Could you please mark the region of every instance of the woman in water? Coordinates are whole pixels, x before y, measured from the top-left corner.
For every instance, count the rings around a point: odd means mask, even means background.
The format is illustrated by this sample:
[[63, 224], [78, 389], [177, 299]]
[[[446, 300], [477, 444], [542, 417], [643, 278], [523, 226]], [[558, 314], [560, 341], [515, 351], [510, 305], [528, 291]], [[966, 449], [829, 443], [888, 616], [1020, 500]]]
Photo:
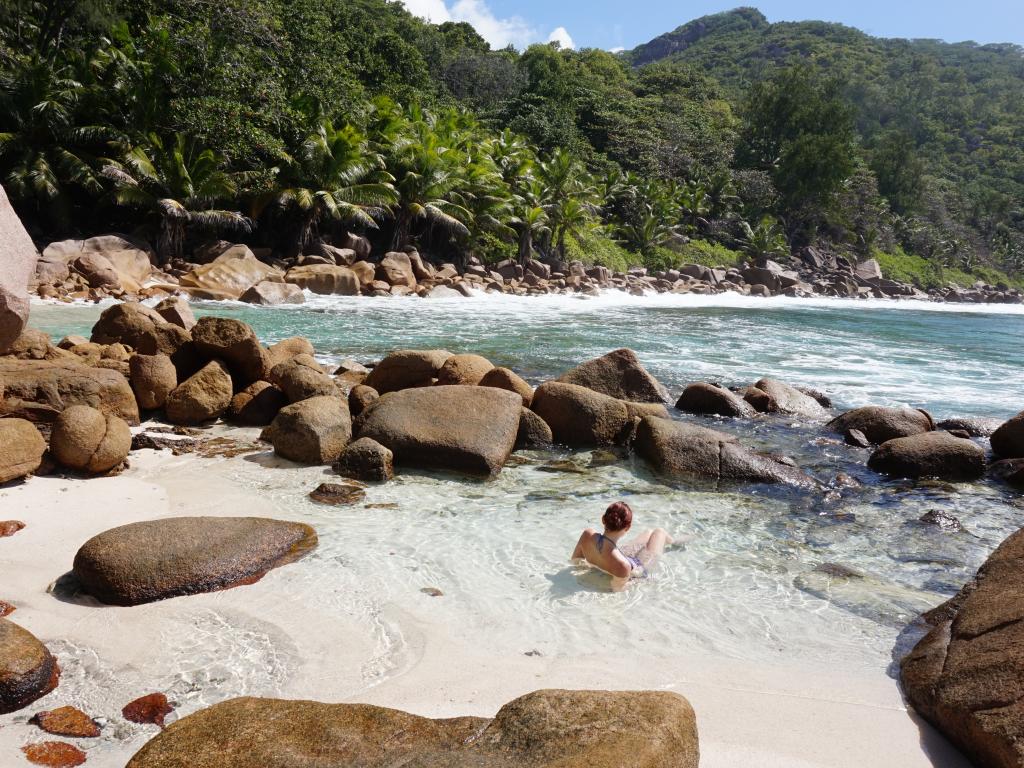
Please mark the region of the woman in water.
[[612, 576], [612, 587], [616, 590], [624, 588], [630, 578], [643, 578], [667, 545], [674, 543], [672, 537], [663, 529], [659, 528], [645, 532], [626, 544], [619, 544], [631, 528], [633, 516], [631, 508], [624, 502], [615, 502], [608, 507], [602, 518], [604, 529], [602, 533], [590, 528], [583, 531], [572, 555], [572, 561], [584, 561]]

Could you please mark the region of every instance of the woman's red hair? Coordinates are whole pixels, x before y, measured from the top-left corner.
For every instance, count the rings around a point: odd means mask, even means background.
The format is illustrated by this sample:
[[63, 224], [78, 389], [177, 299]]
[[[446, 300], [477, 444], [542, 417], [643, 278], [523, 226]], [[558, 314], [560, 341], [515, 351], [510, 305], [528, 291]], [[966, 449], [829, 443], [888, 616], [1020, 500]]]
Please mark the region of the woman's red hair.
[[602, 521], [606, 530], [614, 532], [623, 530], [631, 525], [633, 513], [628, 504], [622, 501], [613, 503], [609, 506], [603, 516]]

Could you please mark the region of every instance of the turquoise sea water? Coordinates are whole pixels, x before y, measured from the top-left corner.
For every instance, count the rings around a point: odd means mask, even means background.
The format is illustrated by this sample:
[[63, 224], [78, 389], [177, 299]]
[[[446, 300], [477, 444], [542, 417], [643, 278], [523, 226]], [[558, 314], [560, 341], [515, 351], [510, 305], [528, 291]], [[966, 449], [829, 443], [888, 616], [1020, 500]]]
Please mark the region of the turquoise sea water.
[[[716, 487], [658, 479], [636, 458], [556, 451], [523, 453], [492, 482], [477, 482], [439, 474], [403, 473], [392, 483], [370, 489], [367, 502], [382, 507], [326, 508], [310, 503], [304, 495], [324, 478], [324, 469], [285, 466], [267, 453], [234, 464], [234, 481], [276, 504], [280, 516], [310, 521], [321, 536], [318, 551], [294, 566], [309, 599], [323, 600], [324, 609], [354, 613], [381, 630], [382, 657], [364, 671], [368, 683], [388, 674], [405, 629], [388, 618], [394, 604], [416, 615], [423, 587], [438, 587], [450, 599], [431, 605], [431, 614], [493, 638], [496, 652], [521, 653], [523, 641], [547, 655], [618, 649], [671, 651], [686, 646], [746, 659], [812, 659], [843, 667], [886, 668], [910, 637], [901, 634], [917, 614], [952, 595], [1003, 538], [1024, 523], [1024, 498], [991, 480], [968, 485], [883, 479], [866, 470], [867, 451], [849, 448], [818, 425], [784, 417], [745, 422], [677, 416], [733, 432], [757, 448], [788, 454], [823, 483], [826, 490], [806, 493], [767, 487]], [[630, 346], [675, 395], [693, 379], [741, 385], [769, 375], [831, 394], [838, 409], [868, 404], [923, 406], [940, 418], [973, 415], [1006, 418], [1024, 408], [1024, 309], [883, 303], [662, 296], [639, 299], [611, 294], [597, 299], [484, 297], [465, 300], [321, 299], [291, 309], [197, 304], [197, 312], [227, 314], [251, 323], [266, 343], [301, 333], [311, 339], [323, 358], [372, 361], [393, 348], [443, 348], [480, 353], [537, 381], [616, 347]], [[686, 549], [667, 553], [654, 578], [616, 596], [565, 563], [581, 527], [597, 524], [604, 505], [622, 497], [637, 509], [639, 527], [660, 526], [697, 537]], [[100, 308], [38, 305], [31, 324], [52, 334], [87, 333]], [[958, 517], [966, 530], [950, 534], [918, 520], [933, 509]], [[854, 478], [852, 487], [835, 482], [839, 472]]]

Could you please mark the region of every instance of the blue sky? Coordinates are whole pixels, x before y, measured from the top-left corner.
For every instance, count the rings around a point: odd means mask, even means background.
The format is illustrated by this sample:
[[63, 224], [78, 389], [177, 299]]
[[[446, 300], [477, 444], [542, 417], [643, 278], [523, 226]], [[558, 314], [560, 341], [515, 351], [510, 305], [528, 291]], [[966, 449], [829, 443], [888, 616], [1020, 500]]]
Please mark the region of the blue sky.
[[877, 36], [938, 38], [950, 41], [974, 40], [981, 43], [1008, 42], [1024, 44], [1024, 0], [974, 0], [970, 2], [942, 0], [858, 0], [854, 2], [829, 2], [806, 0], [764, 0], [760, 2], [683, 2], [668, 0], [635, 0], [628, 2], [601, 0], [401, 0], [413, 12], [437, 22], [454, 19], [469, 21], [496, 47], [510, 42], [520, 47], [532, 42], [554, 39], [577, 47], [630, 48], [695, 18], [745, 4], [757, 6], [772, 22], [817, 19], [844, 23]]

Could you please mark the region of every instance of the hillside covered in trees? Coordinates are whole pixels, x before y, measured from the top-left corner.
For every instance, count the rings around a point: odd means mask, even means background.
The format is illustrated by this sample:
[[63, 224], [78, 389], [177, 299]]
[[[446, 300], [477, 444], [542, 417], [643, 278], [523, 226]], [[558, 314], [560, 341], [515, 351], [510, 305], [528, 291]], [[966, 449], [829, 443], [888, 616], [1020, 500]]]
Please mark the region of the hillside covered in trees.
[[0, 6], [0, 180], [38, 241], [113, 230], [141, 232], [167, 261], [214, 236], [266, 246], [290, 256], [339, 231], [365, 232], [381, 251], [413, 245], [436, 259], [575, 258], [611, 266], [734, 263], [742, 257], [781, 257], [808, 244], [879, 261], [896, 277], [928, 284], [1024, 272], [1024, 50], [1018, 47], [877, 39], [838, 25], [816, 22], [769, 24], [757, 10], [742, 9], [694, 21], [630, 52], [568, 51], [551, 44], [495, 51], [467, 24], [432, 25], [383, 0], [13, 0]]

